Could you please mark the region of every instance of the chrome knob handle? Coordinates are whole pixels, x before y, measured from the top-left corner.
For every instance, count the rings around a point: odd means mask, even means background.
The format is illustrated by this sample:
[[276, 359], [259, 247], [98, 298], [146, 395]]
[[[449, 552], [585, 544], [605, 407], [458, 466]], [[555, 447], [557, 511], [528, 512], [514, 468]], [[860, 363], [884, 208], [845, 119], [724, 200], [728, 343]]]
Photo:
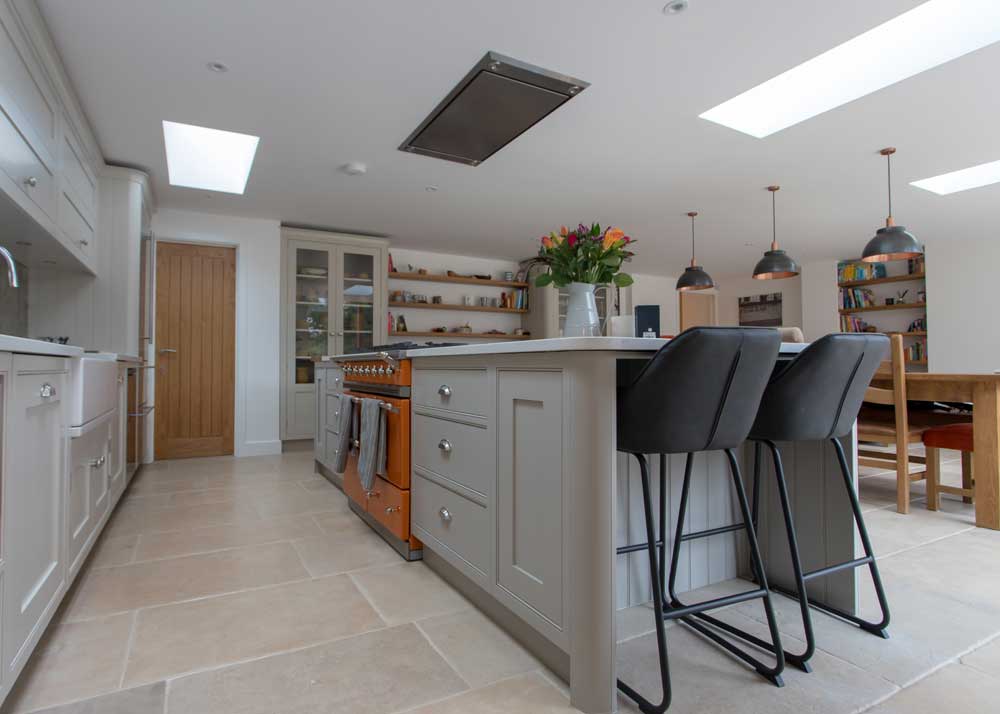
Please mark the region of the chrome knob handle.
[[57, 393], [55, 388], [52, 384], [48, 383], [44, 383], [40, 389], [40, 397], [46, 399], [54, 397]]
[[385, 509], [385, 513], [388, 514], [399, 511], [400, 507], [387, 506]]
[[438, 390], [438, 394], [443, 398], [449, 398], [452, 394], [451, 388], [447, 385], [441, 385]]
[[85, 247], [89, 245], [89, 241], [85, 239], [81, 239], [79, 242], [81, 245]]
[[29, 176], [23, 180], [24, 185], [28, 187], [35, 188], [38, 184], [38, 179], [33, 176]]
[[334, 383], [336, 384], [340, 383], [341, 379], [340, 377], [335, 377], [334, 379]]
[[452, 520], [452, 515], [448, 509], [442, 506], [439, 510], [439, 516], [444, 523], [450, 523]]
[[452, 450], [452, 446], [450, 442], [446, 439], [441, 439], [438, 444], [438, 448], [445, 453], [450, 453]]

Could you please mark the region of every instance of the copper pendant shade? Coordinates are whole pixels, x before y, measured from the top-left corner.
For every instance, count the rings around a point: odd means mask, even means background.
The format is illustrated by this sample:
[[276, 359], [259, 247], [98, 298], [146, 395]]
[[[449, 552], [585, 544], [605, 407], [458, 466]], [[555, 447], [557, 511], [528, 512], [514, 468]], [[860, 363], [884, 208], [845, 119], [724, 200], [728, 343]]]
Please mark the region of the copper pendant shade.
[[753, 278], [761, 280], [782, 279], [797, 276], [800, 272], [800, 266], [783, 250], [778, 248], [776, 237], [776, 212], [775, 195], [781, 186], [773, 185], [766, 189], [772, 193], [772, 240], [770, 248], [758, 262], [753, 270]]
[[699, 214], [696, 212], [688, 212], [687, 214], [691, 219], [692, 251], [692, 256], [690, 264], [678, 279], [676, 285], [676, 290], [681, 291], [688, 291], [709, 289], [715, 287], [712, 279], [702, 267], [696, 264], [694, 247], [695, 243], [694, 218]]
[[886, 220], [886, 226], [877, 230], [876, 234], [868, 243], [864, 249], [861, 260], [865, 262], [877, 262], [913, 258], [923, 254], [923, 249], [914, 236], [907, 231], [905, 227], [895, 225], [892, 213], [891, 174], [891, 155], [895, 153], [896, 149], [892, 147], [887, 147], [878, 152], [887, 159], [887, 177], [889, 214]]

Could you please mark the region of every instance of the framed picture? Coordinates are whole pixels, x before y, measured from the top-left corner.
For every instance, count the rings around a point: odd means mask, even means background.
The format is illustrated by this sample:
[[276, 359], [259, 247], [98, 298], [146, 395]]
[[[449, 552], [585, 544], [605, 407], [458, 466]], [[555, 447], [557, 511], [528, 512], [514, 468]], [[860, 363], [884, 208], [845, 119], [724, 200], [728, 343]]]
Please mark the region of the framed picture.
[[741, 297], [738, 299], [739, 311], [739, 326], [776, 327], [782, 326], [782, 292], [762, 295]]

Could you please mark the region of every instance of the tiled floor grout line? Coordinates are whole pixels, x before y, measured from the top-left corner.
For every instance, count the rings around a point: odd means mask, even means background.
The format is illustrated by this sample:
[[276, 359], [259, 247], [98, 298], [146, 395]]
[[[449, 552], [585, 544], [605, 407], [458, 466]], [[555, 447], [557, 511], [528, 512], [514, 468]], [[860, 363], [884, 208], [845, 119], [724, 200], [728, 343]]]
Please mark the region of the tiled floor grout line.
[[976, 530], [976, 526], [969, 526], [958, 531], [937, 537], [931, 539], [914, 545], [884, 554], [876, 554], [876, 558], [879, 560], [892, 557], [904, 553], [929, 545], [940, 542], [949, 538]]
[[469, 689], [402, 709], [392, 710], [386, 714], [406, 714], [410, 712], [416, 711], [422, 708], [439, 704], [452, 700], [470, 693], [522, 677], [530, 675], [535, 675], [542, 679], [545, 683], [556, 691], [568, 701], [568, 697], [561, 691], [536, 669], [501, 678], [490, 683], [479, 687], [470, 687]]
[[389, 619], [385, 613], [378, 607], [373, 598], [366, 589], [352, 573], [346, 573], [347, 576], [370, 606], [388, 627]]
[[129, 635], [126, 645], [123, 661], [121, 674], [118, 685], [118, 691], [123, 688], [132, 651], [137, 634], [139, 610], [133, 611]]
[[413, 625], [430, 646], [441, 658], [463, 683], [468, 690], [474, 689], [473, 685], [464, 677], [455, 665], [445, 653], [436, 645], [428, 634], [423, 628], [418, 621], [413, 621]]
[[[889, 700], [904, 690], [912, 687], [936, 673], [953, 664], [962, 664], [960, 659], [1000, 638], [1000, 630], [947, 660], [935, 665], [904, 685], [898, 685], [895, 691], [858, 710], [860, 712], [868, 711], [875, 707]], [[977, 668], [971, 667], [977, 671], [982, 671]]]

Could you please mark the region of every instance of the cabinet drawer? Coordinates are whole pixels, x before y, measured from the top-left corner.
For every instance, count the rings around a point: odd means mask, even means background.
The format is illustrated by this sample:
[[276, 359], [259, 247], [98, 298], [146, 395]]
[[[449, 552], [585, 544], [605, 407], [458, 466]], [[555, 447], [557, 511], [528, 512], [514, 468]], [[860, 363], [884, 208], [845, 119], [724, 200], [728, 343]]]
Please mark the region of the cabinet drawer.
[[327, 430], [335, 434], [339, 433], [341, 399], [339, 394], [327, 394], [322, 397], [325, 401], [325, 421]]
[[343, 371], [340, 369], [326, 369], [326, 389], [327, 393], [340, 393], [343, 388]]
[[46, 164], [32, 148], [4, 114], [0, 111], [0, 168], [9, 176], [22, 192], [44, 212], [51, 217], [55, 217], [55, 179]]
[[488, 373], [483, 369], [455, 370], [421, 369], [414, 371], [413, 399], [416, 404], [472, 414], [485, 415], [491, 412]]
[[491, 533], [489, 513], [487, 509], [415, 473], [411, 492], [413, 504], [413, 525], [420, 528], [485, 575], [490, 572]]
[[341, 439], [340, 435], [327, 428], [324, 435], [323, 453], [323, 463], [331, 468], [335, 462]]
[[368, 495], [367, 511], [373, 518], [389, 530], [393, 535], [401, 540], [408, 540], [410, 533], [410, 491], [400, 489], [377, 475], [372, 490]]
[[491, 430], [484, 428], [419, 414], [414, 414], [412, 439], [415, 465], [434, 472], [460, 484], [484, 496], [492, 495], [495, 478], [495, 444]]

